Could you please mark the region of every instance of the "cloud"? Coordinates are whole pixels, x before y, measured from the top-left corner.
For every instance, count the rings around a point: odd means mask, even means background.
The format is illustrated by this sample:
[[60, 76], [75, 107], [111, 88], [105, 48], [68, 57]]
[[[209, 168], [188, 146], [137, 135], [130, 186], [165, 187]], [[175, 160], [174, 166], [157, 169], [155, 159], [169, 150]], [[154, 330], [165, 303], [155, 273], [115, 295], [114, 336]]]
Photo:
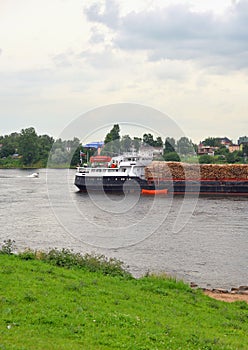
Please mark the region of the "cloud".
[[[185, 61], [188, 60], [197, 62], [205, 66], [209, 66], [222, 68], [224, 66], [230, 69], [239, 69], [248, 68], [248, 2], [245, 0], [235, 3], [222, 15], [215, 15], [211, 12], [196, 12], [191, 10], [189, 6], [180, 4], [175, 5], [171, 5], [167, 7], [139, 12], [130, 12], [121, 17], [116, 1], [106, 1], [106, 7], [102, 13], [99, 5], [93, 5], [88, 8], [85, 13], [89, 21], [103, 24], [113, 31], [112, 42], [113, 47], [119, 48], [125, 51], [146, 51], [148, 61], [159, 61], [164, 59]], [[99, 44], [100, 36], [97, 37]]]
[[85, 9], [85, 13], [87, 17], [90, 21], [105, 24], [108, 26], [111, 24], [111, 27], [115, 27], [118, 25], [119, 17], [119, 7], [115, 0], [107, 0], [103, 9], [99, 3], [96, 3]]
[[90, 43], [95, 44], [101, 43], [105, 41], [105, 36], [97, 27], [93, 27], [91, 31], [91, 34]]
[[72, 63], [70, 61], [70, 56], [71, 54], [67, 52], [65, 54], [64, 52], [53, 56], [52, 59], [56, 66], [59, 67], [64, 68], [73, 66], [72, 65]]
[[94, 67], [94, 68], [103, 70], [116, 68], [117, 66], [119, 69], [119, 62], [118, 60], [113, 53], [111, 49], [107, 48], [104, 48], [104, 50], [99, 52], [95, 52], [90, 50], [86, 50], [80, 53], [78, 57], [82, 59], [87, 63]]
[[15, 98], [26, 97], [29, 99], [39, 96], [42, 91], [52, 82], [57, 84], [61, 81], [55, 75], [53, 71], [49, 69], [43, 69], [31, 70], [9, 72], [0, 72], [0, 79], [2, 83], [0, 87], [0, 99], [1, 101], [9, 97]]

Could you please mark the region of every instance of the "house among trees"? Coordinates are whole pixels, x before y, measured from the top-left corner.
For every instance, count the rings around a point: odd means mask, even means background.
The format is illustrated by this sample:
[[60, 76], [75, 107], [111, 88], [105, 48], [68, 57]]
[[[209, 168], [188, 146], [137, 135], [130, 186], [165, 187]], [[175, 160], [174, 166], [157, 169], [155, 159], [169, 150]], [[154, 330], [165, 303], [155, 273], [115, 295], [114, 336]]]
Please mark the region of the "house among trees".
[[141, 153], [147, 155], [145, 156], [150, 156], [154, 159], [160, 159], [163, 155], [163, 146], [159, 147], [160, 146], [153, 146], [145, 144], [146, 145], [142, 144], [144, 145], [141, 145], [139, 150], [140, 152]]
[[216, 146], [210, 146], [206, 145], [206, 147], [201, 141], [199, 145], [198, 144], [197, 154], [200, 155], [207, 155], [214, 156], [216, 150], [220, 148]]
[[221, 145], [223, 145], [227, 147], [228, 149], [231, 144], [232, 146], [232, 142], [229, 138], [225, 137], [222, 137], [224, 138], [217, 138], [217, 139]]
[[231, 146], [230, 144], [228, 148], [230, 153], [232, 153], [236, 151], [240, 151], [240, 146], [236, 144], [232, 144]]
[[217, 153], [221, 154], [220, 152], [224, 153], [226, 152], [222, 150], [228, 149], [231, 154], [235, 151], [239, 151], [240, 149], [239, 145], [234, 145], [231, 140], [227, 137], [208, 137], [198, 145], [197, 155], [207, 155], [214, 156], [216, 152]]
[[248, 137], [246, 136], [241, 136], [243, 137], [239, 137], [238, 141], [238, 145], [239, 145], [241, 151], [243, 151], [243, 149], [248, 147]]

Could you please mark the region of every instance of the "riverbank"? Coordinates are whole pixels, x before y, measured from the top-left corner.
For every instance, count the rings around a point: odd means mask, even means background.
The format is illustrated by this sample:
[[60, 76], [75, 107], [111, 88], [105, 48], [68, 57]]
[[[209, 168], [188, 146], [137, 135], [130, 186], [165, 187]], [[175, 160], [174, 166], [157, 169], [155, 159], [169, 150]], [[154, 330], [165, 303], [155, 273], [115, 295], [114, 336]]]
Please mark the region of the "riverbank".
[[248, 303], [248, 293], [247, 291], [243, 292], [233, 292], [217, 290], [210, 290], [206, 289], [203, 291], [205, 295], [206, 295], [217, 300], [223, 301], [226, 302], [230, 302], [243, 301], [247, 303]]
[[[201, 288], [204, 294], [208, 296], [217, 300], [219, 300], [227, 302], [244, 301], [248, 304], [248, 286], [241, 286], [236, 288], [232, 287], [230, 290], [221, 288], [215, 288], [211, 289], [205, 288]], [[194, 289], [198, 288], [198, 285], [191, 283], [190, 286], [193, 290]]]
[[[0, 349], [7, 349], [87, 349], [168, 349], [172, 350], [185, 349], [246, 349], [248, 341], [248, 325], [245, 321], [248, 316], [248, 306], [245, 302], [225, 303], [209, 298], [200, 289], [194, 290], [184, 283], [165, 276], [147, 276], [137, 280], [124, 271], [120, 262], [88, 256], [84, 259], [78, 255], [71, 255], [69, 251], [52, 250], [47, 256], [40, 252], [35, 253], [35, 259], [31, 250], [19, 255], [8, 254], [5, 250], [0, 256], [0, 307], [2, 317], [0, 321]], [[84, 265], [80, 265], [79, 261], [84, 261]]]

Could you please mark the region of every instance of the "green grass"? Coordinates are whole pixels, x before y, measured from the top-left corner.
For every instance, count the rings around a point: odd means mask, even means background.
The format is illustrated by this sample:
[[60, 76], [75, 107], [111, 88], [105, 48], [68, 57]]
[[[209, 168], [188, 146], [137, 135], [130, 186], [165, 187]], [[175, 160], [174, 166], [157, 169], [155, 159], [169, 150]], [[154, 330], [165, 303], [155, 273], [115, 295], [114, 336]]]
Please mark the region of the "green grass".
[[[56, 261], [61, 261], [61, 256], [57, 259], [43, 261], [35, 259], [30, 252], [18, 256], [4, 252], [0, 256], [0, 349], [36, 350], [85, 349], [128, 349], [132, 350], [169, 349], [183, 350], [192, 349], [247, 349], [248, 339], [248, 305], [244, 302], [238, 302], [230, 304], [211, 299], [203, 294], [200, 290], [192, 290], [185, 284], [163, 276], [149, 276], [138, 280], [133, 278], [128, 274], [117, 274], [115, 269], [113, 277], [110, 271], [95, 268], [94, 273], [90, 265], [68, 264], [63, 267], [58, 267]], [[93, 259], [95, 267], [97, 262]]]

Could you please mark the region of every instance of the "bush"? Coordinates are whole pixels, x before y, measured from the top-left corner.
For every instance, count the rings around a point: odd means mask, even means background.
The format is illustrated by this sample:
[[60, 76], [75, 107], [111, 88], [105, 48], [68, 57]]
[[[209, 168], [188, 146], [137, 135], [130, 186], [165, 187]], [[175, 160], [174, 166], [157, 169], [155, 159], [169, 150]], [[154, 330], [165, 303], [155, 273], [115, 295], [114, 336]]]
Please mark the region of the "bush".
[[56, 248], [51, 250], [46, 254], [44, 254], [44, 256], [42, 260], [44, 260], [54, 265], [62, 267], [71, 268], [77, 267], [81, 265], [82, 255], [73, 253], [70, 249], [65, 249], [64, 247], [61, 251]]
[[18, 254], [19, 257], [24, 260], [35, 260], [36, 258], [36, 252], [35, 252], [32, 250], [28, 248], [26, 249], [22, 252]]
[[0, 250], [0, 254], [5, 254], [9, 255], [13, 254], [13, 250], [15, 249], [15, 241], [10, 239], [6, 240], [5, 239], [2, 245]]
[[117, 259], [113, 258], [108, 258], [103, 255], [96, 255], [88, 254], [82, 255], [79, 253], [74, 253], [72, 250], [64, 248], [60, 250], [55, 248], [46, 253], [39, 251], [34, 251], [30, 249], [26, 249], [24, 252], [17, 254], [21, 259], [28, 260], [41, 260], [53, 265], [70, 269], [77, 268], [81, 269], [85, 269], [91, 272], [100, 272], [105, 275], [117, 276], [121, 276], [125, 278], [131, 278], [131, 274], [127, 271], [125, 269], [122, 262]]
[[213, 156], [207, 155], [203, 155], [199, 157], [199, 163], [202, 164], [210, 164], [214, 163], [214, 159]]
[[84, 260], [83, 265], [89, 270], [93, 272], [97, 272], [97, 271], [101, 272], [105, 275], [117, 276], [121, 276], [127, 278], [131, 278], [131, 274], [125, 270], [123, 266], [123, 262], [119, 261], [118, 259], [112, 258], [108, 258], [103, 255], [94, 255], [86, 254], [83, 258]]
[[164, 160], [167, 161], [173, 161], [180, 162], [180, 158], [177, 152], [168, 152], [170, 153], [165, 153], [164, 156]]
[[[56, 266], [63, 267], [70, 269], [77, 268], [81, 269], [85, 269], [92, 272], [100, 272], [105, 275], [120, 276], [126, 278], [132, 278], [131, 274], [124, 268], [123, 262], [115, 258], [108, 258], [103, 255], [96, 255], [88, 254], [82, 255], [79, 253], [74, 253], [72, 250], [64, 248], [60, 250], [56, 248], [52, 249], [47, 252], [37, 251], [27, 248], [22, 252], [18, 253], [18, 257], [23, 260], [40, 260]], [[4, 241], [2, 245], [1, 244], [0, 254], [5, 254], [12, 255], [15, 248], [15, 241], [10, 239]]]

